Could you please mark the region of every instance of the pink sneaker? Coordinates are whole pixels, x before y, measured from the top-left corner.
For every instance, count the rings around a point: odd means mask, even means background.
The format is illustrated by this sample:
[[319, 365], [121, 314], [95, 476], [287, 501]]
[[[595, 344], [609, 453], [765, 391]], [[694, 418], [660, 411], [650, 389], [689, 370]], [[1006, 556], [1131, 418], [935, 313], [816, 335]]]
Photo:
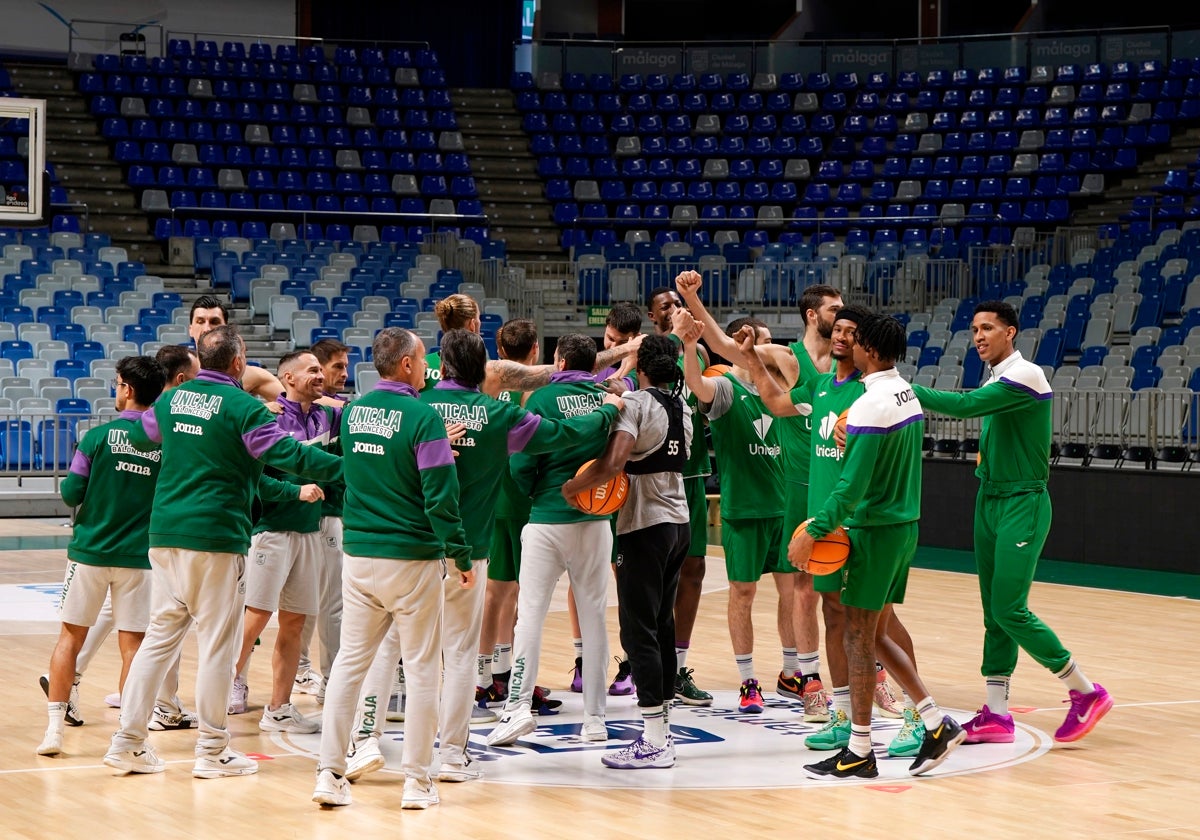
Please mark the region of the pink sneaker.
[[1091, 732], [1100, 719], [1113, 707], [1113, 700], [1107, 691], [1099, 684], [1095, 683], [1093, 692], [1084, 694], [1074, 690], [1069, 691], [1069, 699], [1070, 707], [1065, 721], [1055, 733], [1055, 740], [1059, 742], [1071, 742], [1081, 739]]
[[977, 715], [963, 726], [967, 734], [964, 744], [993, 743], [1012, 743], [1015, 739], [1015, 725], [1011, 715], [1000, 715], [991, 712], [988, 706], [984, 705]]

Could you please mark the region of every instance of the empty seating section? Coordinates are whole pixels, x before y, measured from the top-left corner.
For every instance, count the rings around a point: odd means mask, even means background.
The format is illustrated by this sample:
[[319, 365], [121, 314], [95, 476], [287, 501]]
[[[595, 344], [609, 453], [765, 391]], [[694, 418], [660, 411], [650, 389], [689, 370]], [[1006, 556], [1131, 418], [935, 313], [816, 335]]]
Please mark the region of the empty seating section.
[[853, 73], [762, 75], [750, 89], [744, 74], [586, 76], [575, 74], [534, 80], [527, 74], [514, 74], [513, 88], [554, 212], [568, 247], [631, 228], [675, 229], [706, 238], [716, 229], [763, 229], [772, 239], [781, 230], [842, 236], [853, 226], [866, 228], [871, 240], [927, 242], [942, 222], [953, 225], [935, 236], [965, 243], [1007, 244], [1016, 225], [1051, 226], [1068, 221], [1072, 199], [1100, 191], [1105, 174], [1131, 171], [1148, 150], [1168, 144], [1173, 122], [1200, 116], [1200, 68], [1188, 59], [1165, 68], [1155, 61], [1050, 68], [957, 70], [948, 82], [946, 72], [857, 75]]
[[[1200, 116], [1200, 61], [1057, 67], [1025, 74], [992, 69], [927, 74], [728, 76], [513, 76], [514, 97], [571, 260], [576, 305], [639, 300], [686, 268], [704, 275], [703, 295], [711, 306], [763, 315], [785, 338], [804, 329], [796, 304], [805, 286], [824, 282], [898, 315], [909, 332], [903, 375], [938, 388], [976, 388], [985, 374], [969, 330], [973, 306], [983, 299], [1006, 299], [1020, 315], [1019, 350], [1044, 369], [1055, 390], [1055, 438], [1061, 463], [1191, 467], [1200, 430], [1200, 163], [1174, 169], [1122, 222], [1100, 227], [1095, 244], [1056, 264], [1049, 231], [1068, 221], [1074, 202], [1102, 191], [1105, 174], [1128, 172], [1169, 140], [1173, 124]], [[441, 340], [432, 304], [455, 290], [477, 297], [489, 351], [510, 307], [457, 266], [506, 257], [503, 243], [491, 241], [437, 55], [420, 49], [283, 47], [172, 41], [166, 57], [102, 56], [77, 81], [160, 236], [193, 236], [196, 267], [261, 322], [299, 347], [330, 336], [351, 346], [351, 381], [361, 392], [374, 382], [370, 343], [385, 325], [410, 327], [433, 348]], [[0, 468], [11, 471], [66, 467], [81, 429], [116, 410], [111, 385], [116, 358], [188, 340], [183, 300], [101, 235], [80, 232], [73, 217], [59, 217], [48, 230], [0, 231]], [[964, 458], [977, 449], [978, 424], [929, 418], [937, 453]], [[414, 214], [377, 225], [369, 218], [240, 214], [245, 210]], [[461, 226], [437, 226], [450, 250], [430, 248], [431, 213], [481, 217]]]
[[[228, 43], [219, 51], [214, 41], [171, 41], [166, 57], [100, 55], [78, 81], [131, 186], [140, 191], [141, 208], [157, 216], [156, 234], [264, 238], [267, 225], [248, 214], [165, 215], [171, 210], [207, 209], [416, 214], [388, 230], [388, 241], [419, 241], [430, 221], [419, 216], [433, 212], [482, 217], [482, 209], [438, 57], [430, 50], [278, 45]], [[313, 238], [344, 239], [341, 219], [321, 218], [329, 227]], [[482, 243], [486, 238], [486, 224], [480, 217], [461, 233]], [[377, 229], [362, 236], [379, 240], [384, 234]]]

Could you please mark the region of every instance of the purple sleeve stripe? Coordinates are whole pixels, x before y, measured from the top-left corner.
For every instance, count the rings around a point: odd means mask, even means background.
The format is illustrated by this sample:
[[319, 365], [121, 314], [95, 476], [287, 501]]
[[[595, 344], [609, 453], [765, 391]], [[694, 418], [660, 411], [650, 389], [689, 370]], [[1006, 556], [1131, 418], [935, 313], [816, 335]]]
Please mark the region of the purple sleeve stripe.
[[1037, 400], [1045, 400], [1052, 399], [1053, 396], [1052, 392], [1043, 394], [1038, 392], [1032, 388], [1019, 382], [1001, 376], [1000, 382], [1027, 393]]
[[445, 466], [453, 465], [454, 461], [452, 449], [448, 438], [442, 438], [437, 440], [425, 441], [417, 444], [414, 448], [418, 470], [422, 470]]
[[141, 418], [144, 431], [151, 442], [162, 443], [162, 436], [157, 421], [154, 409], [150, 408], [143, 412]]
[[288, 436], [276, 421], [272, 421], [243, 434], [242, 438], [245, 446], [250, 455], [257, 459], [281, 439]]
[[511, 454], [523, 451], [540, 425], [541, 416], [531, 413], [526, 413], [524, 417], [508, 431], [508, 452]]
[[75, 452], [70, 465], [69, 471], [82, 477], [86, 478], [90, 476], [91, 460], [81, 451], [77, 449]]
[[913, 423], [922, 421], [924, 418], [923, 414], [916, 414], [888, 427], [866, 426], [847, 426], [847, 434], [878, 434], [885, 435], [905, 427]]

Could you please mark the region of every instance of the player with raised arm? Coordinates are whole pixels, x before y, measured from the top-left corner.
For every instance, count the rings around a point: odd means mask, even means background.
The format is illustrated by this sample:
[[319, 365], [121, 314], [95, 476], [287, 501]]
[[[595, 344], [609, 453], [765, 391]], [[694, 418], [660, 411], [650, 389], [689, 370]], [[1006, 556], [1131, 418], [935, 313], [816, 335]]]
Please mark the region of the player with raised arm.
[[[795, 652], [792, 615], [794, 570], [779, 552], [782, 523], [782, 481], [779, 438], [773, 416], [768, 414], [748, 373], [739, 365], [721, 376], [705, 377], [700, 371], [695, 347], [703, 327], [684, 310], [678, 308], [673, 315], [677, 333], [684, 338], [684, 381], [698, 400], [699, 410], [709, 418], [720, 478], [721, 536], [730, 588], [727, 617], [734, 655], [741, 681], [739, 708], [744, 713], [761, 713], [765, 706], [753, 661], [754, 635], [752, 608], [761, 576], [771, 572], [778, 590], [777, 627], [786, 661]], [[760, 343], [769, 344], [771, 334], [764, 323], [751, 318], [738, 318], [726, 328], [731, 334], [748, 325]], [[795, 380], [782, 380], [783, 387], [790, 388]], [[783, 377], [776, 368], [773, 375]]]

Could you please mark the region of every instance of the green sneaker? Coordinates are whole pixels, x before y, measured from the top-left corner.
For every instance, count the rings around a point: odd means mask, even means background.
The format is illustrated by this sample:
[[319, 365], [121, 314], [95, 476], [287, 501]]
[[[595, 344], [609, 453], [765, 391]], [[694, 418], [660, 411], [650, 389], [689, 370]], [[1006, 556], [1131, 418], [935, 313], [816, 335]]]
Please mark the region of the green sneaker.
[[887, 751], [889, 756], [898, 757], [913, 756], [919, 752], [925, 736], [925, 727], [923, 721], [914, 709], [904, 707], [903, 712], [904, 723], [890, 744]]
[[692, 678], [693, 670], [686, 668], [680, 668], [675, 680], [675, 695], [681, 703], [692, 706], [711, 706], [713, 699], [711, 694], [699, 689]]
[[804, 743], [808, 749], [820, 751], [839, 750], [848, 747], [851, 734], [851, 722], [847, 715], [842, 710], [837, 710], [831, 713], [830, 721], [819, 730], [811, 735], [807, 736]]

